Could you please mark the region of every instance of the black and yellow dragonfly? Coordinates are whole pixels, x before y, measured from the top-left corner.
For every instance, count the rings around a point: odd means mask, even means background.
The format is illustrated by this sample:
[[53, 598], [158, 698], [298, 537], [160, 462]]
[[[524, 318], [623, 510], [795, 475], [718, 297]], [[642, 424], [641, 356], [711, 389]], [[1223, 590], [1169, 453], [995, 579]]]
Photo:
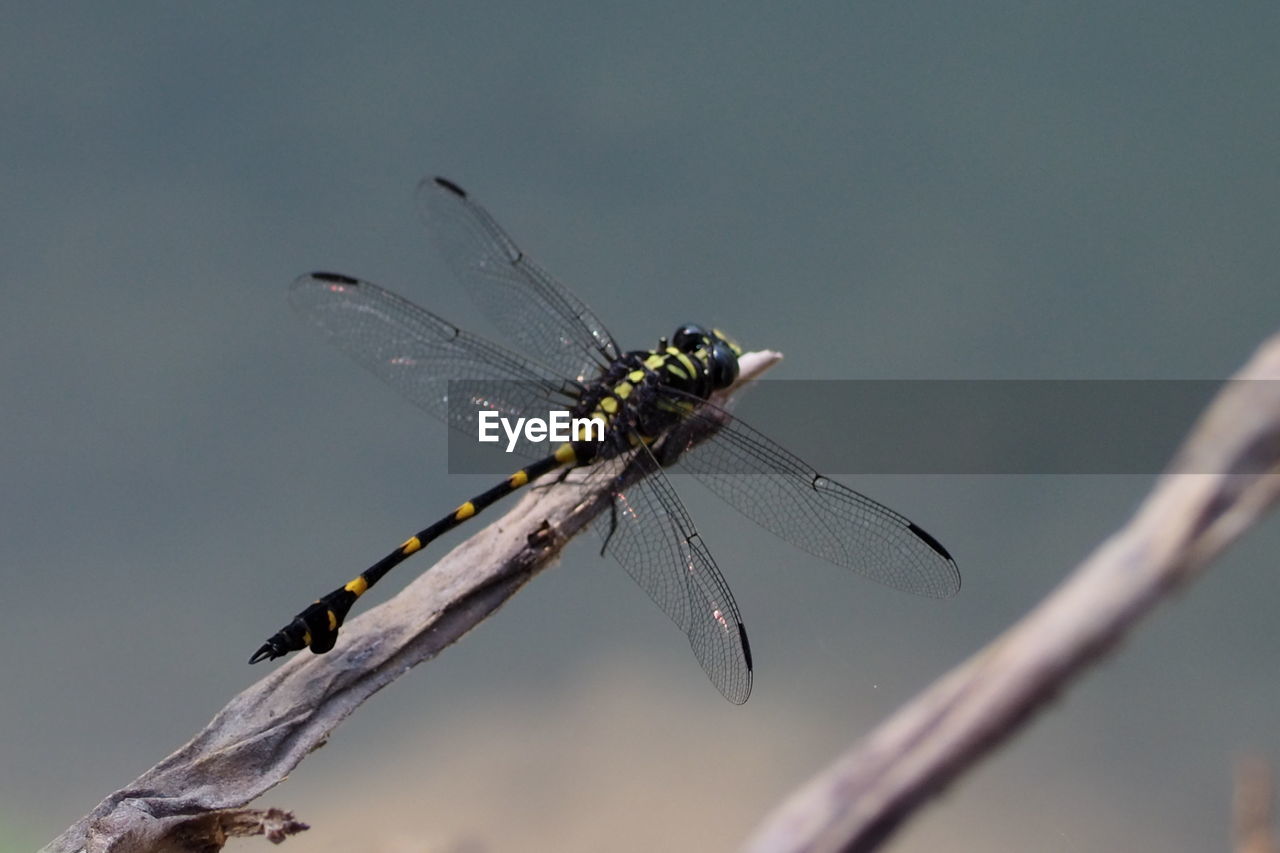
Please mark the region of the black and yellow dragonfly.
[[570, 440], [552, 449], [522, 437], [514, 449], [536, 460], [413, 536], [349, 582], [310, 605], [254, 652], [250, 664], [307, 648], [318, 654], [330, 651], [352, 603], [396, 565], [500, 499], [551, 472], [587, 468], [587, 483], [612, 492], [612, 507], [595, 521], [611, 554], [687, 636], [700, 665], [723, 695], [735, 704], [747, 701], [752, 681], [751, 652], [739, 610], [720, 571], [662, 469], [678, 463], [752, 520], [810, 553], [898, 589], [933, 597], [950, 597], [961, 583], [953, 558], [938, 541], [903, 516], [832, 480], [705, 398], [737, 380], [740, 348], [722, 333], [689, 323], [649, 351], [623, 351], [594, 313], [567, 288], [532, 262], [485, 211], [454, 183], [439, 177], [423, 180], [417, 194], [420, 211], [439, 251], [512, 346], [505, 347], [470, 333], [372, 283], [329, 272], [301, 276], [290, 289], [292, 306], [322, 329], [334, 344], [421, 408], [475, 437], [480, 411], [495, 411], [507, 418], [544, 417], [552, 409], [598, 421], [603, 427], [603, 441]]

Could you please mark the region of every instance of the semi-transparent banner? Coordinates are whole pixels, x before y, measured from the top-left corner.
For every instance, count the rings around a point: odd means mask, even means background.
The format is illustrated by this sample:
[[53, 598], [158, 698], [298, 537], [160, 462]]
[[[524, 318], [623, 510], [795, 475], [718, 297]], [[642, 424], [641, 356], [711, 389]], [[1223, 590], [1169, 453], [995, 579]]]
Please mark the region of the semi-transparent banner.
[[[1046, 474], [1155, 474], [1164, 469], [1201, 412], [1225, 384], [1220, 380], [875, 380], [801, 381], [776, 380], [756, 382], [736, 395], [730, 411], [759, 432], [829, 475]], [[529, 459], [551, 454], [558, 443], [551, 422], [567, 416], [572, 400], [557, 397], [555, 389], [502, 381], [450, 382], [449, 395], [449, 471], [506, 475]], [[546, 439], [533, 441], [527, 429], [539, 420], [547, 423]], [[1232, 380], [1233, 384], [1262, 393], [1265, 380]], [[482, 427], [498, 439], [481, 442]]]

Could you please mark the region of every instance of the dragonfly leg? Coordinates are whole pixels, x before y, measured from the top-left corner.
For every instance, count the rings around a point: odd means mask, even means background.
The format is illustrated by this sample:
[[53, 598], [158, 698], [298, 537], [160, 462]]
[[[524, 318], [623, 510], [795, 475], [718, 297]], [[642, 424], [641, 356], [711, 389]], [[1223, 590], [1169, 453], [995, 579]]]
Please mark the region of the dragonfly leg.
[[618, 528], [618, 514], [617, 503], [616, 498], [610, 501], [609, 518], [609, 527], [608, 531], [605, 535], [600, 551], [601, 557], [605, 554], [611, 540]]

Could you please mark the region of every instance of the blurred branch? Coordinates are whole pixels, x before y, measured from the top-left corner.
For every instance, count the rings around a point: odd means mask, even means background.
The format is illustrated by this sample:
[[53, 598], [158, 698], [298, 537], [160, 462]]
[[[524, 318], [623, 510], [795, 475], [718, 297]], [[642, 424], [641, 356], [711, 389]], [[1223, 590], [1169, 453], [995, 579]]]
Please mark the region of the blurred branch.
[[[925, 802], [1016, 731], [1114, 644], [1157, 604], [1197, 574], [1264, 514], [1280, 494], [1280, 381], [1232, 381], [1222, 389], [1131, 521], [1099, 547], [1060, 587], [1018, 623], [906, 705], [787, 800], [765, 820], [745, 848], [750, 851], [846, 851], [873, 849]], [[1280, 334], [1266, 342], [1235, 380], [1280, 380]], [[1105, 430], [1105, 424], [1081, 425]]]
[[1274, 777], [1269, 763], [1259, 756], [1243, 756], [1236, 761], [1234, 800], [1234, 849], [1239, 853], [1276, 853], [1277, 849], [1274, 828], [1275, 817], [1274, 806]]
[[[46, 853], [137, 853], [159, 851], [210, 853], [221, 848], [229, 836], [262, 834], [275, 841], [307, 828], [286, 812], [241, 808], [284, 779], [312, 751], [321, 746], [336, 726], [374, 693], [448, 646], [493, 612], [558, 555], [565, 545], [610, 503], [609, 493], [586, 494], [575, 488], [538, 489], [535, 485], [509, 513], [454, 549], [392, 599], [344, 624], [338, 647], [327, 655], [298, 654], [230, 701], [199, 734], [125, 788], [115, 792], [45, 848]], [[738, 384], [717, 398], [722, 402], [745, 382], [754, 379], [782, 358], [775, 352], [744, 354]]]

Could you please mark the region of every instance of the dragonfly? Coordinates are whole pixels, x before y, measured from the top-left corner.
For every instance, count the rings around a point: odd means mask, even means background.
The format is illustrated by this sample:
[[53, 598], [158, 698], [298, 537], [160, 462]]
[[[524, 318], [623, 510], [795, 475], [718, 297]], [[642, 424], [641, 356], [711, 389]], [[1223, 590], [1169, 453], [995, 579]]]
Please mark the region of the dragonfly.
[[957, 593], [961, 580], [955, 561], [937, 539], [896, 511], [822, 474], [797, 456], [706, 398], [736, 382], [742, 347], [719, 331], [689, 322], [651, 350], [625, 351], [587, 305], [525, 254], [487, 212], [453, 181], [435, 176], [419, 183], [417, 206], [438, 252], [504, 337], [504, 345], [467, 331], [373, 283], [337, 273], [317, 272], [299, 277], [290, 288], [290, 304], [343, 351], [415, 405], [474, 438], [484, 410], [513, 419], [563, 411], [600, 426], [593, 438], [576, 433], [553, 448], [524, 434], [512, 440], [513, 449], [533, 461], [412, 536], [350, 581], [312, 603], [266, 641], [249, 659], [252, 664], [308, 648], [317, 655], [330, 651], [353, 603], [398, 564], [503, 498], [544, 477], [559, 485], [572, 470], [585, 473], [580, 485], [609, 493], [610, 505], [591, 525], [603, 536], [603, 546], [685, 635], [707, 677], [733, 704], [745, 703], [752, 689], [752, 653], [741, 614], [726, 581], [664, 470], [674, 466], [691, 473], [748, 518], [813, 555], [905, 592], [943, 599]]

